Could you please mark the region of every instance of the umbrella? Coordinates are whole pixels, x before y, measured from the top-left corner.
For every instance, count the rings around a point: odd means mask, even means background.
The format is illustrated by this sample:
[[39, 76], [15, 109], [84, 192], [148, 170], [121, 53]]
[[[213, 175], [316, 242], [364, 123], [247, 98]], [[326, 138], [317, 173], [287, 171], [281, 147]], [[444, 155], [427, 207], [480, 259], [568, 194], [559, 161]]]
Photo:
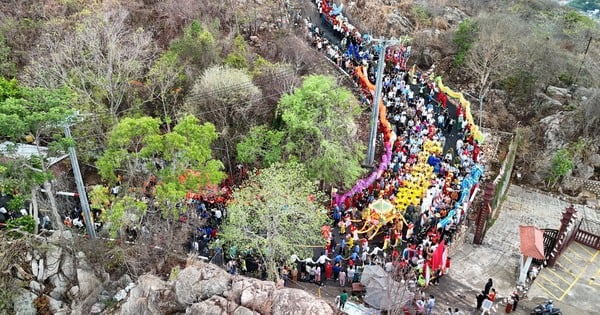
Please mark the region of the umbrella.
[[377, 265], [368, 265], [363, 268], [361, 275], [360, 283], [364, 286], [367, 287], [370, 281], [375, 278], [383, 278], [387, 277], [387, 273], [385, 271], [381, 266]]
[[386, 213], [394, 209], [394, 205], [389, 201], [385, 199], [381, 198], [380, 198], [369, 205], [369, 208], [375, 210], [379, 213], [381, 214]]
[[375, 265], [368, 265], [370, 266], [365, 266], [361, 276], [361, 284], [366, 288], [366, 293], [364, 297], [364, 301], [373, 307], [383, 310], [388, 310], [402, 306], [409, 302], [414, 298], [414, 294], [408, 290], [406, 284], [393, 280], [391, 276], [387, 274], [381, 266]]

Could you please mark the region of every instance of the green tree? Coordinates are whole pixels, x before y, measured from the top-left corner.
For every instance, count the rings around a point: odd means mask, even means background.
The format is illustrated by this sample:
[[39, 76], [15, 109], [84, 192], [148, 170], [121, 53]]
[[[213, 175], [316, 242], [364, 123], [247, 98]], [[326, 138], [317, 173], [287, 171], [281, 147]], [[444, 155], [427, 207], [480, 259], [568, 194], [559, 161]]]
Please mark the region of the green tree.
[[184, 71], [184, 65], [180, 63], [178, 55], [174, 51], [170, 50], [161, 55], [154, 63], [148, 72], [146, 84], [150, 89], [152, 99], [158, 102], [161, 108], [160, 114], [165, 121], [167, 127], [167, 131], [171, 131], [171, 122], [176, 116], [181, 105], [182, 97], [182, 90], [185, 84], [186, 79]]
[[326, 209], [322, 206], [326, 198], [307, 177], [306, 169], [300, 164], [294, 163], [284, 164], [276, 163], [268, 168], [260, 170], [257, 174], [252, 174], [248, 180], [233, 192], [233, 201], [227, 207], [228, 215], [224, 222], [220, 236], [224, 243], [237, 248], [242, 251], [251, 250], [259, 255], [265, 262], [269, 279], [274, 280], [280, 279], [276, 269], [281, 262], [289, 260], [290, 256], [294, 254], [304, 257], [313, 255], [311, 246], [322, 245], [323, 240], [320, 234], [320, 228], [327, 220]]
[[[0, 151], [0, 156], [5, 155], [10, 159], [2, 159], [0, 177], [4, 191], [15, 195], [22, 194], [26, 198], [31, 198], [34, 206], [34, 215], [37, 216], [36, 199], [37, 189], [41, 183], [47, 192], [55, 227], [62, 230], [62, 222], [54, 196], [51, 180], [52, 176], [48, 169], [48, 162], [46, 158], [47, 151], [41, 148], [43, 144], [58, 149], [64, 145], [72, 145], [72, 142], [61, 139], [62, 127], [73, 114], [72, 105], [77, 96], [68, 89], [26, 88], [15, 85], [15, 81], [0, 82], [2, 88], [0, 102], [0, 139], [12, 141], [14, 145], [6, 146], [6, 150]], [[15, 156], [14, 153], [19, 143], [27, 137], [38, 147], [38, 154], [34, 154], [28, 158]]]
[[[105, 217], [110, 219], [117, 231], [128, 223], [134, 223], [135, 219], [124, 219], [128, 217], [138, 218], [144, 214], [141, 206], [135, 199], [141, 197], [145, 182], [151, 176], [155, 176], [156, 180], [154, 200], [168, 224], [179, 218], [185, 209], [177, 206], [183, 200], [188, 191], [195, 191], [209, 184], [219, 183], [225, 176], [222, 163], [212, 158], [211, 144], [217, 137], [215, 127], [209, 123], [200, 125], [198, 119], [189, 115], [180, 120], [171, 132], [160, 133], [160, 120], [148, 117], [122, 119], [114, 128], [109, 136], [108, 148], [102, 157], [96, 163], [100, 176], [114, 185], [122, 174], [124, 192], [132, 189], [137, 192], [132, 194], [126, 193], [112, 201]], [[97, 198], [92, 196], [92, 200], [104, 201], [103, 192], [99, 190]]]
[[115, 184], [118, 180], [118, 176], [121, 175], [125, 178], [127, 182], [126, 186], [139, 186], [148, 175], [148, 171], [145, 166], [149, 161], [148, 153], [144, 151], [148, 142], [149, 137], [156, 136], [160, 136], [160, 119], [148, 117], [132, 118], [127, 117], [121, 120], [112, 130], [109, 134], [107, 149], [101, 157], [95, 163], [102, 178], [111, 184]]
[[457, 49], [456, 55], [454, 61], [456, 66], [462, 66], [465, 60], [467, 54], [476, 38], [477, 24], [470, 19], [466, 19], [460, 23], [454, 35], [453, 42], [456, 45]]
[[284, 144], [284, 155], [289, 160], [296, 159], [306, 165], [311, 179], [322, 180], [328, 183], [342, 183], [347, 185], [354, 182], [362, 173], [360, 162], [363, 158], [363, 147], [356, 137], [357, 128], [355, 120], [360, 111], [360, 107], [350, 91], [337, 85], [334, 78], [318, 75], [307, 77], [300, 88], [296, 89], [293, 94], [288, 94], [281, 98], [277, 111], [279, 116], [283, 123], [282, 129], [285, 133]]
[[551, 162], [551, 166], [550, 173], [547, 178], [547, 187], [554, 187], [558, 181], [570, 171], [573, 167], [572, 153], [566, 148], [564, 148], [557, 151], [554, 155]]
[[170, 50], [174, 51], [181, 59], [182, 63], [195, 67], [197, 69], [201, 70], [218, 63], [219, 59], [220, 49], [213, 34], [210, 30], [203, 26], [199, 20], [195, 20], [185, 27], [183, 36], [180, 38], [173, 41], [171, 45]]
[[233, 50], [227, 56], [224, 61], [224, 64], [234, 68], [241, 69], [248, 69], [248, 49], [247, 44], [243, 36], [238, 34], [234, 39], [233, 44]]
[[236, 149], [238, 161], [244, 163], [252, 163], [258, 166], [268, 167], [274, 163], [281, 162], [283, 150], [282, 143], [285, 133], [278, 130], [269, 129], [269, 127], [264, 125], [260, 125], [251, 128], [250, 132], [244, 137], [242, 141], [237, 144]]

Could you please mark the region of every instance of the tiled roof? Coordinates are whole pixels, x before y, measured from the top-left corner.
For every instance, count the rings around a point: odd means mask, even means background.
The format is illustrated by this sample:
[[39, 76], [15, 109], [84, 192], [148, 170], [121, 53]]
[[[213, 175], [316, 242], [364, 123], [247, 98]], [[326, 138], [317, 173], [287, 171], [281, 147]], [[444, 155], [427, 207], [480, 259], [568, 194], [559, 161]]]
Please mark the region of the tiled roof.
[[543, 231], [539, 229], [534, 226], [519, 226], [520, 234], [520, 248], [521, 254], [538, 259], [545, 260], [544, 249]]

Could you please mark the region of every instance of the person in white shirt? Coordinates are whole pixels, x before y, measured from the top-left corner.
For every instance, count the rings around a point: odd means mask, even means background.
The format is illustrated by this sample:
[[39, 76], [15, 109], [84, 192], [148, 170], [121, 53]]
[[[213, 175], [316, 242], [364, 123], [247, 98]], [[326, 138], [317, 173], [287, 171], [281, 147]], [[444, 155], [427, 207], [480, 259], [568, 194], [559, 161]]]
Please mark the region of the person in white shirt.
[[218, 208], [214, 210], [214, 216], [217, 221], [218, 224], [222, 223], [221, 222], [222, 215], [222, 211]]

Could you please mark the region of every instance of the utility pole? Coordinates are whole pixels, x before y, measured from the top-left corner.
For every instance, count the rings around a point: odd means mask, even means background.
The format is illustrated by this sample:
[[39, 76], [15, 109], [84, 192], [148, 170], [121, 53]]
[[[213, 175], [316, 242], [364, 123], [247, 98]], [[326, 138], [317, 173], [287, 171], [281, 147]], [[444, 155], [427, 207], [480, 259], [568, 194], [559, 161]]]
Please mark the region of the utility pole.
[[372, 41], [380, 42], [381, 48], [379, 55], [376, 77], [376, 83], [374, 101], [372, 105], [371, 121], [371, 125], [368, 144], [366, 161], [365, 162], [365, 166], [369, 167], [373, 165], [376, 148], [376, 141], [377, 129], [379, 121], [378, 117], [379, 111], [379, 105], [381, 101], [382, 85], [383, 74], [385, 65], [385, 58], [386, 50], [389, 45], [394, 45], [400, 42], [400, 40], [390, 39], [392, 40], [386, 40], [382, 39], [373, 39]]
[[588, 51], [592, 41], [592, 36], [590, 36], [585, 50], [584, 55], [583, 57], [577, 73], [575, 77], [573, 85], [576, 85], [581, 71], [588, 53]]
[[[89, 203], [86, 192], [84, 186], [82, 177], [79, 165], [74, 146], [69, 146], [68, 149], [77, 189], [84, 217], [87, 231], [90, 238], [95, 238], [96, 236], [95, 228], [93, 220], [90, 211]], [[70, 125], [66, 124], [64, 128], [65, 137], [71, 138]]]
[[482, 123], [482, 118], [483, 106], [484, 98], [480, 96], [481, 97], [476, 97], [468, 93], [463, 91], [462, 94], [470, 97], [478, 101], [479, 105], [479, 122], [478, 124], [479, 128], [483, 128]]

